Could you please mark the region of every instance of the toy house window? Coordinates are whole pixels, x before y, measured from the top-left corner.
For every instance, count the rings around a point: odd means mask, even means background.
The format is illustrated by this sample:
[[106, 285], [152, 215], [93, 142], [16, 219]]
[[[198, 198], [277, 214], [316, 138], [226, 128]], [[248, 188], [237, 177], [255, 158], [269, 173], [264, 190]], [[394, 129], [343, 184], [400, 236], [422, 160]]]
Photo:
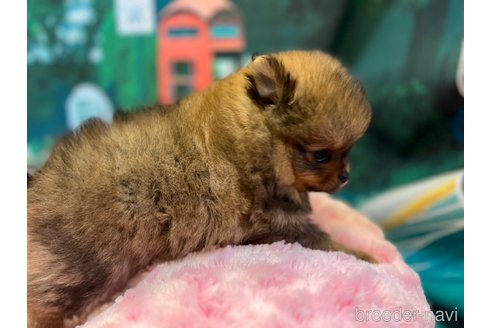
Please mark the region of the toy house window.
[[191, 62], [175, 62], [172, 67], [173, 77], [173, 85], [171, 86], [172, 90], [173, 99], [176, 101], [183, 98], [187, 96], [193, 92], [193, 67]]
[[173, 91], [175, 100], [179, 100], [184, 98], [187, 96], [192, 93], [192, 89], [190, 85], [176, 85]]
[[176, 38], [190, 37], [194, 37], [198, 35], [198, 30], [195, 28], [170, 28], [167, 33], [169, 37]]
[[212, 26], [211, 31], [212, 37], [217, 38], [236, 38], [240, 36], [239, 26], [229, 25], [216, 25]]

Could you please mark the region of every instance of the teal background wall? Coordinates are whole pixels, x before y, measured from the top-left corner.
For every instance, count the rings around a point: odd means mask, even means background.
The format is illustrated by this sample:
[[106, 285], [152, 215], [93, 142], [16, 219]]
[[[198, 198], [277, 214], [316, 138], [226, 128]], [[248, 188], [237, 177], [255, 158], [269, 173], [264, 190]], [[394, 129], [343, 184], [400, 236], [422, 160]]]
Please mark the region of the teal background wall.
[[[392, 187], [464, 167], [463, 127], [464, 115], [464, 100], [456, 86], [456, 75], [464, 34], [464, 1], [454, 0], [234, 0], [243, 15], [246, 29], [247, 47], [246, 55], [256, 52], [265, 53], [291, 49], [321, 49], [338, 57], [365, 86], [373, 108], [373, 121], [366, 135], [353, 149], [351, 183], [337, 196], [355, 204]], [[144, 36], [125, 36], [118, 34], [114, 2], [102, 0], [28, 0], [27, 22], [28, 56], [27, 96], [28, 100], [28, 165], [40, 166], [45, 160], [56, 139], [69, 131], [66, 121], [65, 104], [70, 91], [81, 82], [91, 82], [98, 86], [107, 94], [115, 108], [131, 110], [138, 106], [155, 104], [157, 100], [156, 69], [156, 47], [158, 35], [154, 32]], [[156, 0], [155, 5], [155, 17], [158, 22], [158, 14], [170, 0]]]
[[[265, 53], [290, 49], [320, 49], [331, 53], [341, 59], [365, 85], [373, 107], [374, 120], [366, 136], [355, 148], [352, 155], [352, 177], [350, 185], [340, 196], [354, 202], [361, 198], [386, 188], [463, 166], [463, 99], [456, 90], [455, 77], [463, 36], [463, 1], [453, 0], [416, 1], [404, 0], [307, 1], [303, 0], [235, 0], [243, 14], [248, 44], [247, 53]], [[156, 103], [156, 34], [129, 37], [119, 35], [116, 28], [114, 2], [95, 0], [64, 1], [28, 0], [28, 58], [34, 58], [28, 62], [28, 134], [29, 164], [38, 165], [42, 163], [56, 137], [68, 132], [65, 120], [65, 101], [71, 89], [80, 82], [92, 82], [98, 85], [108, 94], [115, 108], [130, 110], [134, 107]], [[91, 9], [93, 18], [82, 27], [83, 41], [72, 46], [57, 31], [66, 24], [66, 14], [74, 5], [82, 3]], [[156, 15], [170, 1], [156, 1]]]

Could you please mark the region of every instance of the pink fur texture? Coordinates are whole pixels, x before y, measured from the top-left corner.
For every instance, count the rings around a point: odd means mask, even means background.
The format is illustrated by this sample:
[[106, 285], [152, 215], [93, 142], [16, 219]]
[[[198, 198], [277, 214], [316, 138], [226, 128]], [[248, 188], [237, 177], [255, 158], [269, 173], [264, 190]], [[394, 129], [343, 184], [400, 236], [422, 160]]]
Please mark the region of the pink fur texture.
[[338, 252], [329, 253], [307, 249], [297, 244], [287, 244], [280, 242], [270, 245], [228, 247], [204, 253], [192, 254], [183, 260], [156, 265], [134, 288], [129, 289], [104, 311], [91, 317], [83, 327], [87, 328], [138, 327], [360, 327], [434, 327], [434, 322], [428, 315], [430, 310], [422, 289], [418, 275], [405, 264], [394, 246], [385, 240], [382, 231], [366, 218], [340, 201], [334, 200], [325, 194], [313, 193], [310, 197], [313, 209], [313, 219], [337, 241], [353, 248], [371, 253], [381, 263], [371, 264], [358, 260], [352, 256]]

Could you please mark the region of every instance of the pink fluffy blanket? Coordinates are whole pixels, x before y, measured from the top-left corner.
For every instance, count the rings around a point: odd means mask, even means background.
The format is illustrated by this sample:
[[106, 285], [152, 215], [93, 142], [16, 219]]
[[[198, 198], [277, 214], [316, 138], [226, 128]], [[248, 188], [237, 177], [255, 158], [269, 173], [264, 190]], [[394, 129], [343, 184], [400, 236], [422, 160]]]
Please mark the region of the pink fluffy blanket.
[[381, 230], [358, 212], [324, 194], [314, 193], [310, 195], [313, 211], [312, 218], [338, 242], [373, 255], [381, 263], [369, 264], [344, 253], [336, 252], [329, 253], [304, 248], [297, 244], [286, 244], [282, 242], [266, 245], [228, 247], [207, 252], [193, 254], [182, 260], [157, 265], [141, 279], [135, 287], [129, 289], [103, 310], [91, 316], [83, 328], [109, 327], [434, 327], [434, 322], [417, 274], [406, 265], [393, 245], [386, 241]]

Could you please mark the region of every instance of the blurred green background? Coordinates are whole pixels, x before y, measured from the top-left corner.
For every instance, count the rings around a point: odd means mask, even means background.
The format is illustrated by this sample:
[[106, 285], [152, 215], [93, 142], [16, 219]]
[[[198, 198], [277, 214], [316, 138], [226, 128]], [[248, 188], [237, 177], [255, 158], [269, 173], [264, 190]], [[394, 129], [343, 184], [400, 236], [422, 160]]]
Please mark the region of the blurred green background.
[[[256, 52], [265, 53], [291, 49], [321, 49], [338, 57], [365, 86], [373, 108], [373, 121], [366, 136], [354, 147], [352, 154], [351, 184], [338, 196], [355, 204], [392, 187], [464, 167], [463, 126], [464, 100], [457, 87], [456, 77], [464, 35], [464, 0], [283, 0], [233, 0], [244, 20], [246, 41], [245, 58]], [[97, 85], [116, 109], [131, 110], [138, 106], [158, 103], [157, 60], [157, 44], [159, 36], [155, 31], [142, 35], [122, 35], [117, 28], [117, 1], [89, 0], [28, 0], [27, 25], [28, 48], [28, 122], [28, 165], [39, 166], [45, 161], [56, 139], [71, 130], [67, 121], [67, 100], [72, 90], [79, 84], [88, 82]], [[162, 11], [171, 0], [148, 0], [152, 5], [155, 24], [159, 23]]]
[[[353, 202], [389, 187], [453, 169], [463, 167], [463, 99], [457, 90], [455, 77], [463, 38], [463, 0], [412, 0], [332, 1], [280, 0], [234, 0], [243, 15], [247, 42], [246, 54], [256, 52], [265, 53], [289, 49], [322, 49], [340, 58], [365, 85], [374, 110], [374, 118], [368, 133], [352, 152], [352, 177], [350, 185], [340, 196]], [[28, 0], [28, 164], [38, 166], [44, 161], [55, 138], [69, 131], [66, 120], [66, 100], [71, 90], [80, 82], [91, 82], [99, 86], [107, 94], [115, 108], [124, 109], [157, 103], [156, 54], [156, 32], [142, 36], [119, 36], [115, 23], [115, 7], [113, 2], [94, 0], [67, 1], [59, 0]], [[68, 12], [85, 12], [86, 20], [80, 19], [77, 28], [70, 25]], [[156, 22], [159, 13], [169, 1], [155, 1]], [[77, 37], [70, 37], [70, 33], [81, 35]]]

